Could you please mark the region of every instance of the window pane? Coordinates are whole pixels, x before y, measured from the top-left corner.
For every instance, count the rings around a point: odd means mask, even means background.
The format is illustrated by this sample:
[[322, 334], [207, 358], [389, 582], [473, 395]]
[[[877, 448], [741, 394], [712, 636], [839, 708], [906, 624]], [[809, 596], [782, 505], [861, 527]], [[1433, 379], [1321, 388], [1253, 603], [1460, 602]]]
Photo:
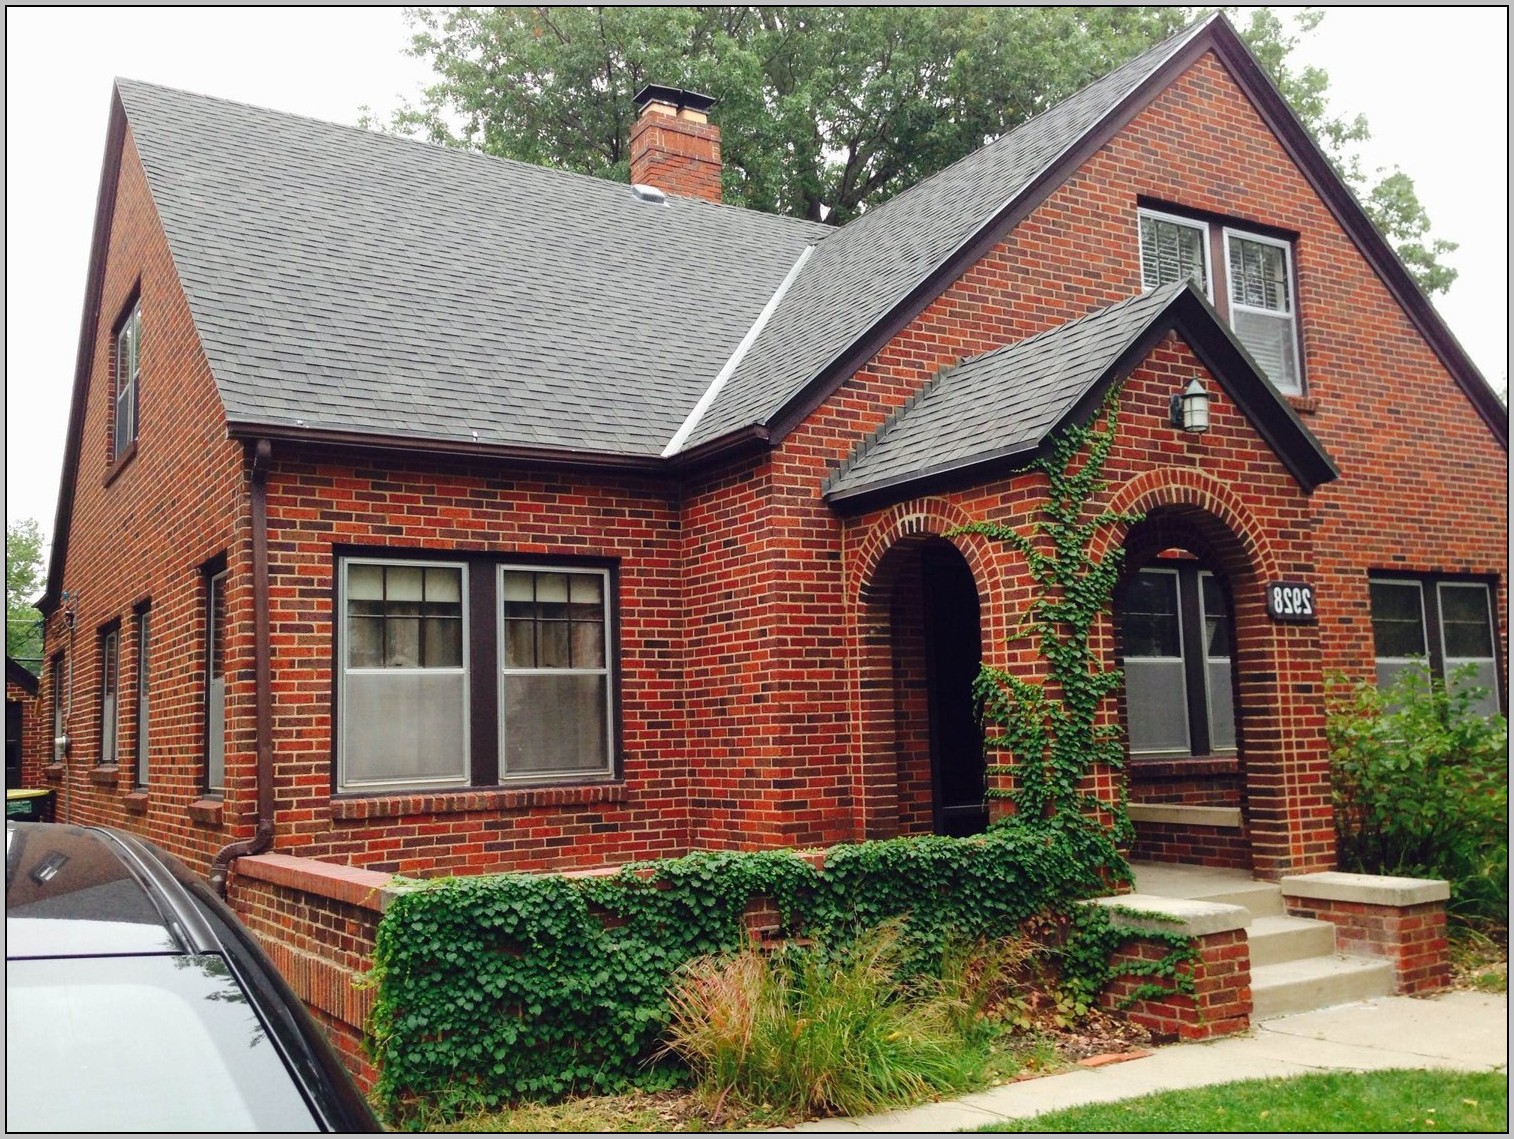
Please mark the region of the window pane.
[[1218, 580], [1212, 574], [1204, 573], [1200, 575], [1202, 606], [1205, 622], [1205, 638], [1206, 654], [1210, 659], [1219, 658], [1229, 659], [1230, 654], [1230, 625], [1226, 601]]
[[1444, 583], [1438, 586], [1445, 654], [1447, 658], [1493, 658], [1493, 653], [1489, 610], [1486, 586], [1478, 584], [1461, 585]]
[[224, 781], [225, 706], [226, 700], [224, 679], [217, 677], [209, 683], [208, 694], [207, 790], [221, 791]]
[[1206, 674], [1211, 745], [1213, 752], [1236, 750], [1236, 738], [1232, 681], [1232, 665], [1228, 659], [1210, 659], [1206, 665]]
[[464, 782], [465, 776], [466, 675], [460, 671], [420, 671], [350, 674], [346, 679], [342, 715], [344, 734], [344, 786], [403, 781]]
[[402, 601], [407, 602], [421, 602], [424, 597], [423, 585], [424, 571], [421, 567], [407, 566], [392, 566], [386, 568], [385, 579], [386, 600], [390, 602]]
[[1177, 657], [1181, 656], [1176, 575], [1168, 572], [1141, 571], [1131, 583], [1125, 606], [1124, 629], [1125, 657]]
[[586, 605], [601, 606], [603, 601], [603, 579], [597, 574], [575, 574], [570, 577], [570, 599], [574, 605]]
[[1300, 390], [1296, 342], [1292, 317], [1237, 310], [1232, 310], [1232, 328], [1238, 338], [1252, 356], [1265, 376], [1280, 390], [1295, 392]]
[[1148, 290], [1167, 283], [1191, 279], [1208, 295], [1208, 288], [1204, 257], [1205, 227], [1187, 225], [1143, 215], [1140, 222], [1143, 287]]
[[417, 668], [422, 664], [420, 639], [421, 622], [418, 618], [390, 617], [385, 620], [384, 665], [390, 668]]
[[1251, 307], [1286, 313], [1292, 310], [1285, 252], [1281, 246], [1233, 236], [1228, 237], [1230, 289], [1231, 301]]
[[535, 647], [535, 622], [528, 620], [507, 620], [505, 624], [506, 630], [505, 665], [510, 668], [532, 668], [536, 666]]
[[1127, 660], [1125, 667], [1128, 736], [1131, 753], [1172, 752], [1188, 752], [1189, 745], [1186, 686], [1182, 661]]
[[149, 669], [150, 627], [149, 612], [144, 610], [138, 618], [137, 689], [136, 764], [136, 786], [148, 786], [149, 729], [149, 692], [150, 682]]
[[542, 621], [539, 626], [539, 655], [537, 666], [543, 668], [567, 668], [571, 666], [570, 651], [570, 632], [569, 623], [565, 621]]
[[572, 650], [571, 665], [575, 668], [601, 668], [605, 666], [604, 632], [602, 624], [579, 622], [572, 623]]
[[1474, 674], [1469, 680], [1454, 676], [1450, 682], [1455, 690], [1460, 690], [1464, 687], [1480, 689], [1481, 693], [1470, 705], [1472, 710], [1482, 715], [1496, 715], [1501, 711], [1497, 682], [1497, 667], [1493, 660], [1473, 661], [1460, 661], [1447, 659], [1448, 672], [1454, 673], [1470, 664], [1474, 669]]
[[506, 603], [533, 603], [535, 598], [533, 574], [527, 572], [507, 571], [503, 574], [502, 597]]
[[350, 618], [348, 622], [348, 666], [354, 668], [372, 668], [383, 667], [384, 660], [383, 647], [383, 622], [381, 618]]
[[461, 599], [461, 573], [457, 568], [433, 567], [425, 569], [425, 600], [429, 603], [452, 603], [460, 607]]
[[609, 769], [606, 711], [609, 681], [603, 676], [561, 675], [513, 675], [504, 677], [504, 764], [508, 775], [579, 772], [600, 773]]
[[1375, 649], [1377, 658], [1403, 658], [1426, 655], [1420, 586], [1415, 583], [1371, 582], [1369, 586]]
[[361, 564], [348, 565], [347, 578], [347, 595], [349, 602], [361, 600], [366, 601], [382, 601], [384, 593], [383, 584], [383, 568], [377, 565]]
[[460, 618], [427, 618], [424, 623], [425, 653], [424, 666], [429, 667], [461, 667], [463, 662], [462, 643], [462, 623]]

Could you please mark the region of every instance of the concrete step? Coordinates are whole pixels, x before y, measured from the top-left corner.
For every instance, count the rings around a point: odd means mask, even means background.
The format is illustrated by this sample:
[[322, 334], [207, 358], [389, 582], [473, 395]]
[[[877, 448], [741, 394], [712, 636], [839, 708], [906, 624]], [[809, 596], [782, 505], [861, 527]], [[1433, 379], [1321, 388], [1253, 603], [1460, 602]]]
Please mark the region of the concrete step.
[[1247, 929], [1252, 969], [1290, 961], [1333, 954], [1335, 949], [1334, 925], [1324, 921], [1284, 916], [1254, 917]]
[[1289, 1013], [1307, 1011], [1391, 994], [1393, 986], [1392, 968], [1386, 960], [1331, 954], [1252, 968], [1253, 1022]]
[[1217, 869], [1167, 864], [1146, 863], [1133, 866], [1135, 889], [1139, 893], [1244, 906], [1254, 917], [1281, 916], [1285, 913], [1280, 887], [1276, 884], [1256, 881], [1245, 871]]

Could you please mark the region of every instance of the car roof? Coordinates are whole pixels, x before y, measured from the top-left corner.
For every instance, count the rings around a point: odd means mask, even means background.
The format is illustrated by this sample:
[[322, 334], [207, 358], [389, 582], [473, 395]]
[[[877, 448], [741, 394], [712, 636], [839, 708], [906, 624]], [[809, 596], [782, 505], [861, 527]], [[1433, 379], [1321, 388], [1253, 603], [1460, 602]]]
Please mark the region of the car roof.
[[168, 868], [149, 849], [108, 831], [64, 824], [6, 822], [6, 958], [182, 953], [202, 952], [214, 947], [183, 898]]

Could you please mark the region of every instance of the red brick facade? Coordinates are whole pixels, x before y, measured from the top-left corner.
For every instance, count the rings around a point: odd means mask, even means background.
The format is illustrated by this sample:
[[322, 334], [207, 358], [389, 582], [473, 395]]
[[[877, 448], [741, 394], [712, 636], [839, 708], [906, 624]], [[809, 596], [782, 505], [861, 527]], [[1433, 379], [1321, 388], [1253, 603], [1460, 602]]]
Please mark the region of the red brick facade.
[[[1495, 581], [1500, 662], [1507, 662], [1507, 453], [1219, 62], [1209, 54], [1180, 76], [767, 452], [694, 474], [658, 477], [274, 444], [267, 479], [275, 851], [413, 875], [605, 865], [705, 848], [819, 845], [933, 829], [919, 555], [927, 545], [955, 547], [977, 583], [984, 660], [1035, 675], [1040, 661], [1010, 635], [1034, 588], [1008, 549], [948, 531], [977, 519], [1030, 522], [1043, 492], [1040, 477], [1008, 471], [855, 511], [835, 510], [820, 497], [824, 478], [940, 368], [1058, 326], [1141, 290], [1136, 208], [1149, 203], [1293, 234], [1307, 397], [1292, 402], [1343, 474], [1309, 494], [1179, 335], [1169, 333], [1123, 381], [1106, 505], [1148, 516], [1106, 538], [1142, 557], [1173, 547], [1202, 555], [1232, 591], [1239, 757], [1227, 765], [1173, 763], [1129, 776], [1135, 800], [1240, 807], [1240, 832], [1144, 831], [1138, 852], [1251, 867], [1266, 877], [1334, 867], [1333, 831], [1323, 737], [1325, 674], [1373, 675], [1368, 570], [1481, 575]], [[129, 137], [109, 225], [87, 397], [75, 417], [80, 444], [60, 604], [48, 623], [47, 655], [67, 662], [68, 692], [44, 677], [43, 706], [64, 698], [71, 749], [44, 774], [60, 792], [60, 817], [138, 829], [203, 868], [223, 845], [252, 836], [257, 806], [250, 448], [232, 439]], [[617, 757], [613, 777], [552, 786], [491, 786], [375, 795], [334, 795], [337, 565], [351, 551], [512, 558], [610, 567], [615, 595], [613, 655]], [[144, 330], [139, 443], [125, 462], [110, 464], [112, 323], [139, 292]], [[207, 575], [226, 565], [226, 778], [223, 796], [205, 796]], [[101, 765], [100, 633], [120, 628], [118, 762]], [[1321, 602], [1319, 624], [1279, 625], [1264, 613], [1265, 582], [1310, 580]], [[1168, 397], [1196, 374], [1216, 396], [1210, 433], [1188, 436], [1167, 425]], [[137, 788], [137, 639], [144, 606], [150, 619], [149, 779]], [[1118, 649], [1113, 622], [1103, 623], [1096, 644], [1112, 660]], [[1112, 798], [1121, 774], [1099, 772], [1094, 789]]]

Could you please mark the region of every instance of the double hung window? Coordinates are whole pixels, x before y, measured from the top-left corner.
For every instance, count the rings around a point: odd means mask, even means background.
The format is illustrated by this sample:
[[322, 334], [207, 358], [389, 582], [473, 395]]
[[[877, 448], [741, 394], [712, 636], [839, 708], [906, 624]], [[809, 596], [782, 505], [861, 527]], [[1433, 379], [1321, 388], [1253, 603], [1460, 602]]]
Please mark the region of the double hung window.
[[136, 787], [147, 787], [149, 778], [148, 757], [148, 702], [149, 680], [150, 610], [145, 604], [137, 610], [136, 676], [136, 731], [135, 748], [136, 760], [135, 783]]
[[120, 627], [116, 625], [102, 633], [100, 645], [101, 683], [100, 747], [99, 762], [103, 764], [115, 764], [119, 760], [117, 751], [119, 718], [119, 655]]
[[1471, 671], [1471, 684], [1483, 692], [1473, 706], [1485, 715], [1499, 712], [1502, 706], [1491, 609], [1491, 592], [1486, 582], [1457, 578], [1372, 576], [1369, 586], [1378, 685], [1387, 688], [1405, 669], [1415, 665], [1427, 667], [1436, 675], [1449, 681], [1462, 668]]
[[473, 786], [603, 777], [613, 773], [614, 739], [610, 570], [602, 568], [508, 564], [485, 558], [458, 560], [388, 559], [354, 556], [338, 561], [340, 686], [337, 734], [337, 789], [343, 791]]
[[1161, 756], [1231, 754], [1237, 747], [1232, 687], [1229, 606], [1217, 577], [1187, 561], [1175, 565], [1142, 569], [1131, 579], [1124, 603], [1122, 621], [1128, 740], [1132, 756]]
[[228, 574], [226, 568], [217, 568], [207, 574], [206, 619], [206, 740], [205, 791], [219, 795], [224, 786], [225, 744], [226, 681], [225, 666], [226, 611], [225, 589]]
[[140, 374], [141, 307], [139, 298], [133, 302], [129, 310], [117, 328], [113, 343], [114, 368], [113, 399], [114, 421], [111, 456], [113, 461], [121, 459], [137, 438], [138, 399]]
[[1138, 212], [1143, 288], [1149, 290], [1170, 282], [1192, 280], [1202, 289], [1275, 387], [1284, 392], [1298, 395], [1302, 390], [1291, 244], [1278, 238], [1143, 208]]

